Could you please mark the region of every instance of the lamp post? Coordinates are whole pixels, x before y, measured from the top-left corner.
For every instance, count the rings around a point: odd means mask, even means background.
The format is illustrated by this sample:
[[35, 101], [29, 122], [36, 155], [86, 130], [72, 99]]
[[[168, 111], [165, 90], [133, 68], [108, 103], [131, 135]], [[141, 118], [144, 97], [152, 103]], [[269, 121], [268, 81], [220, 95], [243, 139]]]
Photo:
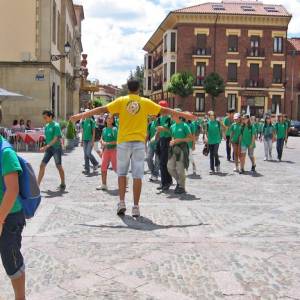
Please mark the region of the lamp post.
[[71, 50], [71, 46], [69, 42], [65, 42], [67, 43], [64, 46], [64, 54], [55, 55], [51, 55], [51, 61], [57, 61], [64, 58], [68, 57], [69, 54]]

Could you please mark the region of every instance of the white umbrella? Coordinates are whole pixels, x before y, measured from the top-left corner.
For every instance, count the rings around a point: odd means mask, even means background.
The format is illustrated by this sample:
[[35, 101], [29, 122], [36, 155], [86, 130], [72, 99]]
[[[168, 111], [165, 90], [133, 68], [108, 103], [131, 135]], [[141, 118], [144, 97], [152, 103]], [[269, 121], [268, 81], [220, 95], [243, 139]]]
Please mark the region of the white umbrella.
[[17, 100], [28, 100], [33, 98], [29, 97], [28, 97], [18, 93], [12, 92], [9, 91], [2, 88], [0, 88], [0, 102], [1, 102], [8, 99]]
[[250, 106], [248, 104], [247, 109], [247, 110], [246, 114], [250, 116], [251, 112], [250, 111]]

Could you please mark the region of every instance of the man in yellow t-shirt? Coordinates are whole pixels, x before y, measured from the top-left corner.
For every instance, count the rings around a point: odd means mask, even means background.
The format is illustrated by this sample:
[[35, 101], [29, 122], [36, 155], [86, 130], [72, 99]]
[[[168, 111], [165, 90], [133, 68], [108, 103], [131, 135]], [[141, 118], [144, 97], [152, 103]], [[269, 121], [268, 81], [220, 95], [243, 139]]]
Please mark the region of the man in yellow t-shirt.
[[181, 112], [177, 112], [168, 108], [164, 108], [150, 100], [139, 96], [139, 81], [134, 79], [130, 79], [127, 84], [128, 85], [129, 95], [117, 99], [104, 107], [100, 107], [84, 113], [72, 116], [71, 121], [75, 122], [78, 120], [87, 118], [93, 115], [100, 115], [106, 113], [115, 114], [119, 114], [119, 126], [117, 146], [117, 163], [119, 191], [120, 200], [117, 211], [117, 215], [124, 215], [126, 208], [125, 202], [126, 184], [126, 178], [128, 173], [130, 162], [132, 171], [133, 183], [134, 205], [132, 211], [133, 218], [140, 216], [139, 203], [142, 186], [142, 179], [144, 174], [145, 145], [147, 133], [148, 116], [161, 114], [166, 115], [177, 116], [192, 120], [196, 119], [195, 116]]

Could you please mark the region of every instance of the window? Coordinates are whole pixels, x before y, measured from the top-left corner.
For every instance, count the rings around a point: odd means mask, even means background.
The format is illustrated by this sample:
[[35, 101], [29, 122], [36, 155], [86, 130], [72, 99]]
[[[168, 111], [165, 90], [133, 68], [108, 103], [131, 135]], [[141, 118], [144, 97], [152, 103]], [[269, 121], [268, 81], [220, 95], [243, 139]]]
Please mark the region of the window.
[[206, 70], [206, 66], [205, 63], [198, 63], [197, 66], [197, 70], [196, 85], [199, 86], [203, 86]]
[[171, 52], [176, 52], [176, 34], [177, 33], [173, 32], [171, 34]]
[[235, 109], [236, 111], [237, 107], [237, 95], [235, 94], [228, 94], [228, 110], [233, 109]]
[[205, 94], [203, 93], [197, 93], [196, 96], [196, 100], [195, 111], [198, 112], [205, 112]]
[[283, 53], [283, 37], [275, 37], [274, 40], [274, 47], [273, 52], [276, 53]]
[[228, 40], [228, 52], [238, 52], [238, 36], [236, 35], [229, 35]]
[[148, 56], [148, 69], [152, 69], [152, 56]]
[[275, 7], [264, 7], [264, 8], [266, 11], [271, 13], [278, 12], [277, 8]]
[[251, 36], [250, 42], [251, 46], [251, 48], [259, 48], [260, 44], [260, 37], [258, 36]]
[[197, 34], [197, 53], [195, 54], [201, 55], [205, 55], [206, 53], [207, 42], [207, 38], [206, 34]]
[[228, 66], [228, 81], [231, 82], [237, 82], [237, 63], [229, 63]]
[[212, 6], [213, 10], [220, 11], [225, 11], [225, 7], [221, 4], [213, 4]]
[[56, 43], [56, 32], [57, 34], [56, 29], [57, 31], [56, 26], [57, 19], [56, 16], [56, 3], [54, 0], [53, 5], [53, 6], [52, 10], [53, 8], [52, 19], [52, 41], [55, 45]]
[[251, 6], [246, 5], [242, 5], [241, 7], [243, 11], [248, 12], [256, 11], [255, 10], [255, 8]]
[[167, 80], [167, 64], [164, 64], [164, 82], [168, 81]]
[[152, 80], [151, 76], [148, 76], [148, 90], [152, 90]]
[[168, 41], [167, 36], [168, 38], [167, 34], [165, 34], [164, 39], [164, 52], [167, 52], [168, 47], [167, 46], [167, 39]]
[[282, 65], [276, 64], [273, 67], [273, 83], [282, 83]]
[[250, 79], [253, 80], [258, 80], [259, 78], [259, 64], [250, 64]]
[[272, 102], [271, 113], [274, 114], [277, 112], [277, 107], [279, 107], [279, 111], [281, 111], [281, 96], [279, 95], [273, 95], [272, 98]]
[[176, 70], [176, 66], [175, 62], [171, 62], [170, 65], [170, 78], [175, 74]]

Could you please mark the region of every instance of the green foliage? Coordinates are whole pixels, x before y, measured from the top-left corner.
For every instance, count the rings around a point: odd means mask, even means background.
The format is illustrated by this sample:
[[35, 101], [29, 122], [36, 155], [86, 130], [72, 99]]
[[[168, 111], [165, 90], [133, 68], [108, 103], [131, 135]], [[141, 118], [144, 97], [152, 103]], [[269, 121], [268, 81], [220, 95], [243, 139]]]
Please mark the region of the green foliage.
[[69, 122], [68, 121], [67, 126], [66, 138], [70, 140], [74, 140], [76, 137], [76, 129], [74, 124], [72, 123], [74, 122]]
[[92, 105], [93, 103], [93, 107], [95, 108], [104, 106], [103, 105], [103, 101], [102, 100], [97, 98], [98, 99], [94, 99]]
[[211, 95], [212, 99], [212, 107], [214, 111], [215, 109], [216, 104], [215, 102], [215, 98], [217, 97], [225, 91], [225, 84], [223, 78], [217, 73], [215, 73], [213, 72], [206, 77], [204, 81], [204, 89], [207, 94]]
[[178, 95], [184, 98], [189, 96], [193, 94], [194, 88], [193, 88], [195, 80], [194, 76], [191, 73], [187, 72], [183, 72], [181, 73], [177, 73], [172, 76], [170, 83], [168, 87], [168, 92]]
[[60, 126], [62, 130], [66, 128], [68, 124], [68, 121], [64, 120], [61, 120], [59, 123]]

